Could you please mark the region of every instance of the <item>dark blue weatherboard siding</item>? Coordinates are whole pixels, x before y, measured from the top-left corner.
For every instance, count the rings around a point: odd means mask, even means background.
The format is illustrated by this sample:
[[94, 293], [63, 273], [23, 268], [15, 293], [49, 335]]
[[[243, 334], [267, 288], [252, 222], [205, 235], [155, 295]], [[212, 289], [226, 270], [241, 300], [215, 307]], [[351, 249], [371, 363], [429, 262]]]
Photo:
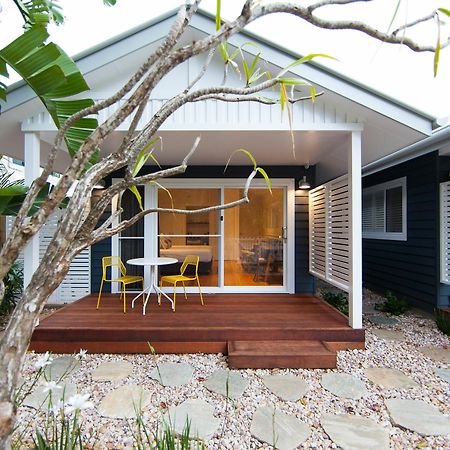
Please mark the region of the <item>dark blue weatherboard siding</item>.
[[[295, 293], [314, 293], [314, 279], [309, 273], [309, 232], [308, 209], [308, 191], [297, 191], [295, 197], [295, 265], [296, 269], [295, 282]], [[225, 174], [223, 166], [189, 166], [185, 174], [178, 176], [180, 178], [245, 178], [251, 173], [251, 166], [229, 166]], [[101, 258], [111, 254], [111, 238], [93, 245], [91, 252], [91, 261], [92, 267], [91, 274], [91, 280], [92, 292], [98, 292], [101, 279]], [[307, 172], [303, 166], [268, 166], [264, 167], [270, 178], [294, 178], [296, 184], [306, 174], [309, 181], [314, 185], [315, 168], [313, 166], [309, 168]], [[111, 178], [119, 178], [123, 176], [123, 172], [117, 172]], [[106, 283], [105, 287], [110, 290], [110, 284]], [[145, 173], [147, 167], [144, 167], [141, 174]]]
[[[111, 256], [111, 238], [108, 238], [95, 244], [91, 248], [91, 292], [99, 292], [102, 275], [102, 265], [101, 261], [104, 256]], [[104, 292], [111, 292], [111, 283], [105, 283], [103, 289]]]
[[296, 270], [295, 289], [295, 293], [315, 293], [315, 278], [309, 274], [309, 221], [308, 206], [309, 202], [308, 191], [296, 190], [295, 197], [295, 266]]
[[363, 239], [363, 279], [366, 287], [382, 294], [389, 290], [400, 297], [404, 297], [415, 306], [431, 311], [436, 307], [439, 293], [439, 161], [438, 152], [434, 152], [368, 176], [363, 179], [364, 188], [407, 176], [407, 241], [402, 241], [371, 239]]

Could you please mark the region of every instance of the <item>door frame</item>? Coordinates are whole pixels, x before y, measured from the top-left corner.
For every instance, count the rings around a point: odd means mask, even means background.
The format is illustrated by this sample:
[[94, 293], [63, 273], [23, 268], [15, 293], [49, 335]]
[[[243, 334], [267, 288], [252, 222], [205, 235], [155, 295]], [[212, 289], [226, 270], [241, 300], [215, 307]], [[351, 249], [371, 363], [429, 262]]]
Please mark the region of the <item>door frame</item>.
[[[286, 229], [286, 237], [283, 241], [283, 286], [224, 286], [224, 267], [222, 255], [224, 255], [224, 221], [219, 219], [219, 248], [218, 255], [219, 261], [218, 286], [214, 287], [206, 286], [201, 289], [205, 293], [295, 293], [295, 180], [291, 178], [275, 178], [270, 180], [272, 188], [284, 188], [285, 192], [283, 203], [284, 225]], [[222, 204], [224, 200], [224, 188], [243, 188], [247, 179], [240, 178], [185, 178], [181, 179], [159, 180], [159, 184], [166, 188], [207, 189], [220, 189]], [[158, 252], [158, 219], [156, 214], [147, 214], [144, 219], [144, 257], [157, 256]], [[144, 208], [154, 207], [157, 203], [157, 197], [158, 187], [153, 184], [146, 184], [145, 189]], [[267, 188], [265, 180], [261, 179], [253, 179], [251, 188]], [[113, 254], [119, 254], [119, 238], [116, 234], [112, 239], [112, 248]], [[187, 292], [196, 292], [198, 288], [186, 287]], [[148, 274], [144, 273], [145, 283], [149, 284]], [[164, 291], [170, 292], [174, 289], [167, 287]], [[114, 292], [117, 292], [118, 286], [112, 286]]]

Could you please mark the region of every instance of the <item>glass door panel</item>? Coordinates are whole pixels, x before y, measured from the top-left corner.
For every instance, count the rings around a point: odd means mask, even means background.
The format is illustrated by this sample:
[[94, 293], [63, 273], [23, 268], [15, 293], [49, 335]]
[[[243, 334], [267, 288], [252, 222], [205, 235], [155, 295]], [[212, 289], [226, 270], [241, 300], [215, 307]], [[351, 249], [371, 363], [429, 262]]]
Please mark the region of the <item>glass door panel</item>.
[[[158, 218], [159, 255], [177, 258], [179, 263], [160, 267], [160, 275], [166, 275], [179, 273], [181, 265], [186, 255], [199, 255], [199, 278], [202, 286], [218, 286], [218, 267], [220, 240], [219, 231], [219, 211], [185, 214], [159, 213]], [[164, 190], [158, 190], [158, 207], [172, 209], [170, 208], [189, 210], [193, 211], [220, 203], [220, 189], [188, 188], [170, 188], [170, 195]]]
[[[144, 220], [142, 219], [120, 233], [118, 241], [119, 243], [119, 254], [127, 270], [127, 275], [144, 275], [144, 271], [142, 266], [127, 265], [126, 261], [130, 259], [144, 257]], [[121, 205], [123, 209], [121, 216], [121, 220], [126, 220], [131, 218], [140, 212], [140, 208], [136, 198], [132, 192], [128, 190], [124, 192]], [[145, 200], [145, 195], [143, 186], [138, 187], [143, 203]], [[131, 285], [131, 290], [137, 288], [133, 285]]]
[[[284, 224], [284, 188], [272, 188], [272, 194], [265, 188], [259, 189], [250, 189], [249, 194], [250, 203], [224, 211], [224, 286], [282, 286], [284, 282], [283, 276], [284, 270], [283, 230]], [[234, 188], [224, 188], [224, 202], [231, 202], [242, 197], [243, 193], [242, 189]]]

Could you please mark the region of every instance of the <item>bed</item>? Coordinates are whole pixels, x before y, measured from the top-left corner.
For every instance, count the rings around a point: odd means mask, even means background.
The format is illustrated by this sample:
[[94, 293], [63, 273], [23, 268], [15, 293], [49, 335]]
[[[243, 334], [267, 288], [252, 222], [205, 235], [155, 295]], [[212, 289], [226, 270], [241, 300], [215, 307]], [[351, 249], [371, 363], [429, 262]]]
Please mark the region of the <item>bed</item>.
[[212, 250], [212, 246], [208, 245], [173, 245], [168, 248], [160, 248], [160, 256], [175, 258], [179, 261], [177, 264], [173, 264], [169, 266], [161, 266], [160, 270], [161, 274], [166, 275], [175, 274], [179, 273], [182, 262], [187, 255], [195, 255], [199, 256], [199, 274], [209, 274], [211, 270], [213, 258]]

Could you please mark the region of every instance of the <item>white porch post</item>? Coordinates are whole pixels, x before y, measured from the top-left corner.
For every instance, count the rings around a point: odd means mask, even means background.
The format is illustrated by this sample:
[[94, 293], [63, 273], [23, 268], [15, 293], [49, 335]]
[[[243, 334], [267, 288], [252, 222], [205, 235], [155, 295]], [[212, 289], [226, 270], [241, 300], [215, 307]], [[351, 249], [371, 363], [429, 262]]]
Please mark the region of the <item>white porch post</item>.
[[[40, 175], [40, 141], [39, 136], [35, 133], [25, 133], [24, 148], [24, 180], [26, 185], [30, 186], [34, 180]], [[37, 268], [39, 263], [39, 233], [36, 233], [30, 240], [24, 250], [24, 287], [28, 286], [34, 272]]]
[[353, 131], [351, 137], [351, 144], [348, 154], [348, 170], [349, 176], [348, 180], [349, 196], [349, 269], [350, 273], [349, 286], [349, 325], [353, 328], [362, 328], [362, 194], [361, 171], [361, 162], [362, 156], [361, 139], [362, 133], [359, 131]]

